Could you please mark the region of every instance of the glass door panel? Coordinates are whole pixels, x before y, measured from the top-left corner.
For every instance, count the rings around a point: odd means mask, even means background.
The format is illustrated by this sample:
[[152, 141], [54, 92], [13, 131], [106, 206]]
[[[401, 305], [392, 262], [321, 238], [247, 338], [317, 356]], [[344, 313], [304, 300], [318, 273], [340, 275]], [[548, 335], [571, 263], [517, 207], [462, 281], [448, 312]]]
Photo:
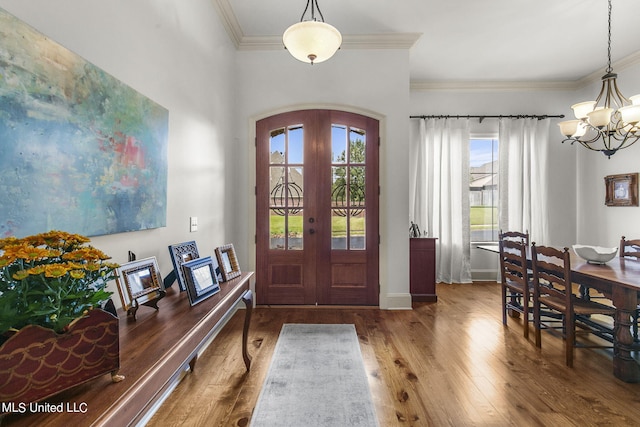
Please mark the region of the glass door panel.
[[269, 190], [269, 231], [270, 241], [269, 248], [277, 250], [300, 250], [304, 249], [303, 219], [304, 197], [303, 160], [304, 134], [302, 125], [296, 125], [283, 128], [274, 129], [270, 131], [269, 148], [269, 177], [270, 181]]
[[364, 130], [339, 124], [332, 124], [331, 206], [332, 228], [332, 249], [339, 250], [366, 250], [366, 214], [366, 134]]

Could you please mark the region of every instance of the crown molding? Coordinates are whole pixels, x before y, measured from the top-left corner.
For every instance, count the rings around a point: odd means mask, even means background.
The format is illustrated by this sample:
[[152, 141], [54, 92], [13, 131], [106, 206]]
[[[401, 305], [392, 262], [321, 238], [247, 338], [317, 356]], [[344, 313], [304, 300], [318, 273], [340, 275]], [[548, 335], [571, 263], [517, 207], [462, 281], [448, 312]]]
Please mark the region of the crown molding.
[[[424, 80], [412, 80], [410, 83], [410, 90], [418, 92], [423, 91], [458, 91], [471, 92], [475, 91], [482, 92], [503, 92], [516, 91], [559, 90], [574, 91], [600, 81], [606, 70], [602, 69], [577, 80], [553, 81], [525, 81], [521, 82], [491, 81], [446, 81]], [[612, 68], [617, 72], [631, 67], [640, 64], [640, 50], [612, 64]]]
[[443, 81], [411, 80], [410, 85], [410, 91], [458, 91], [471, 92], [475, 91], [482, 92], [491, 92], [495, 91], [504, 92], [516, 91], [520, 92], [525, 91], [552, 90], [575, 90], [577, 86], [576, 82], [568, 81], [527, 81], [519, 82], [515, 81], [511, 82], [503, 81]]
[[244, 36], [242, 29], [228, 0], [211, 0], [225, 29], [236, 49], [238, 49]]
[[[636, 65], [640, 64], [640, 51], [638, 51], [613, 63], [612, 64], [612, 68], [616, 73], [620, 71], [624, 70]], [[602, 80], [602, 77], [607, 71], [603, 68], [584, 77], [576, 81], [577, 87], [584, 87], [586, 86]]]

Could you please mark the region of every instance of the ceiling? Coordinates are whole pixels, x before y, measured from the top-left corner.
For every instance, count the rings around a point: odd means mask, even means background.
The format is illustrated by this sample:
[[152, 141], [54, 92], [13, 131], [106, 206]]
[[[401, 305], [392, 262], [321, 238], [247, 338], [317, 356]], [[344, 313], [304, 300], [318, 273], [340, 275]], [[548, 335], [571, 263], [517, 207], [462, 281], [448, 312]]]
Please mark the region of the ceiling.
[[[335, 55], [348, 54], [347, 49], [408, 48], [410, 53], [410, 76], [412, 83], [533, 83], [574, 83], [600, 77], [607, 63], [607, 0], [317, 0], [326, 21], [340, 30], [343, 35], [342, 49]], [[222, 18], [228, 33], [239, 50], [282, 49], [281, 35], [288, 26], [299, 21], [307, 0], [212, 0]], [[628, 65], [640, 62], [640, 26], [637, 18], [640, 11], [638, 0], [613, 0], [612, 25], [612, 59], [614, 70], [620, 72]]]

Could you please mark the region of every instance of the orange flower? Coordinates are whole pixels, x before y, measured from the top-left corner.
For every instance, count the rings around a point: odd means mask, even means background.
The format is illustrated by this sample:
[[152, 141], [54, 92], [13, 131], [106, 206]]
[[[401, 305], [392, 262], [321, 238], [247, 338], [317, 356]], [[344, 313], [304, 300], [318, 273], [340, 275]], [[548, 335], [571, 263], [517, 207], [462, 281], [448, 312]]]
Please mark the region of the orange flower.
[[45, 271], [45, 267], [44, 265], [40, 265], [31, 268], [27, 270], [30, 275], [39, 275], [44, 273]]
[[18, 271], [12, 275], [12, 278], [16, 280], [22, 280], [28, 277], [29, 275], [28, 271], [24, 270], [19, 270], [21, 271]]
[[64, 276], [68, 271], [68, 267], [64, 264], [50, 264], [45, 266], [45, 277], [52, 278], [56, 278]]
[[16, 245], [18, 241], [20, 240], [13, 236], [12, 237], [8, 237], [6, 238], [0, 239], [0, 249], [2, 249], [6, 247], [7, 246], [11, 246]]
[[82, 270], [71, 270], [69, 273], [72, 278], [75, 279], [81, 279], [85, 277], [85, 272]]
[[5, 267], [11, 264], [15, 261], [16, 258], [11, 256], [3, 255], [4, 256], [0, 256], [0, 268]]
[[88, 271], [97, 271], [101, 268], [100, 264], [94, 262], [90, 262], [84, 265], [84, 269]]

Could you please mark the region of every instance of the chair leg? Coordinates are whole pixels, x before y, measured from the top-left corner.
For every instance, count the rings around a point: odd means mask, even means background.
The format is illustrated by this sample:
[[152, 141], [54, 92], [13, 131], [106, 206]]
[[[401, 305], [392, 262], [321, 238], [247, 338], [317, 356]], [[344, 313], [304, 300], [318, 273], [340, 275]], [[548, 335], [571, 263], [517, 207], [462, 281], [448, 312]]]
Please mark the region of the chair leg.
[[524, 334], [524, 338], [528, 340], [529, 336], [529, 301], [524, 299], [524, 295], [522, 299], [523, 315], [523, 322]]
[[502, 316], [503, 324], [507, 326], [507, 291], [505, 285], [501, 286], [502, 300]]
[[564, 318], [564, 330], [566, 331], [565, 336], [565, 346], [566, 366], [573, 367], [573, 357], [575, 342], [575, 315], [572, 313], [565, 313]]
[[541, 328], [540, 309], [539, 305], [536, 300], [535, 302], [534, 300], [534, 310], [533, 315], [534, 319], [535, 341], [535, 343], [536, 347], [541, 348]]

